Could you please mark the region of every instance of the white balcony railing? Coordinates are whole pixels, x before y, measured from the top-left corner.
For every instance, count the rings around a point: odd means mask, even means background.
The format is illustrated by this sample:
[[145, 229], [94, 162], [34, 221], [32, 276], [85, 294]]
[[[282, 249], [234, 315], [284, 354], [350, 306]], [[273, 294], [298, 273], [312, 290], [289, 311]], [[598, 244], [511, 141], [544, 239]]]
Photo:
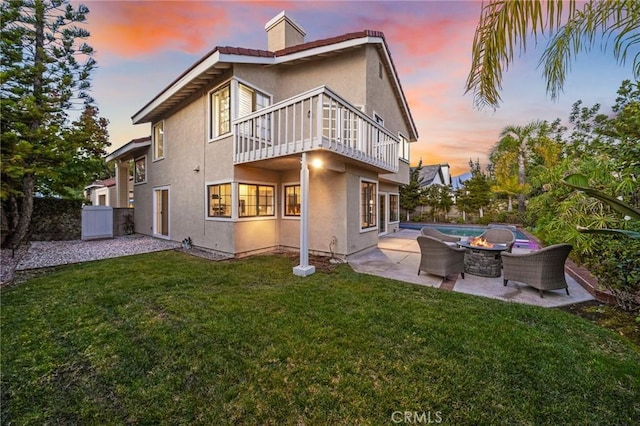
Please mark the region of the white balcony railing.
[[382, 169], [391, 173], [397, 173], [399, 166], [398, 154], [399, 138], [326, 87], [322, 86], [242, 117], [234, 121], [234, 164], [240, 164], [322, 149], [331, 151], [339, 154]]

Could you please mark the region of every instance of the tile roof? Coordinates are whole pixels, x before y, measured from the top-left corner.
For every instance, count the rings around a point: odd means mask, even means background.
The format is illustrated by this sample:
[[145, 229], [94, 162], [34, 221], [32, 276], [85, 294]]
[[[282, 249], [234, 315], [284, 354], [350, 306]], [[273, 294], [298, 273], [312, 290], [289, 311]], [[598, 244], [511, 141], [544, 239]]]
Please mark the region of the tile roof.
[[384, 35], [381, 31], [364, 30], [364, 31], [348, 33], [338, 36], [308, 42], [288, 47], [274, 52], [276, 57], [283, 56], [314, 48], [327, 46], [350, 40], [366, 37], [379, 37], [384, 39]]
[[249, 56], [264, 57], [275, 57], [274, 53], [269, 51], [257, 49], [251, 49], [239, 47], [221, 46], [217, 46], [213, 51], [213, 52], [217, 51], [222, 54], [237, 55]]
[[249, 56], [262, 57], [279, 57], [319, 47], [328, 46], [342, 42], [365, 37], [378, 37], [384, 39], [384, 34], [379, 31], [366, 30], [362, 31], [349, 33], [338, 36], [322, 39], [303, 43], [275, 51], [271, 51], [256, 49], [251, 49], [239, 47], [223, 46], [218, 46], [213, 49], [212, 53], [217, 51], [222, 54]]

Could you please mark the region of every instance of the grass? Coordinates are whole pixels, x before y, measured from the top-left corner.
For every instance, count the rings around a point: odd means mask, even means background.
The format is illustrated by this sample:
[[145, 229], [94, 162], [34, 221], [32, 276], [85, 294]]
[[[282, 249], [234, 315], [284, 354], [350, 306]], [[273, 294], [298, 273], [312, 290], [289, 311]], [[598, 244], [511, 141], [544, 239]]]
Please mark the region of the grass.
[[265, 256], [215, 263], [176, 252], [162, 252], [64, 267], [2, 291], [2, 424], [393, 424], [405, 411], [450, 424], [637, 424], [640, 419], [640, 349], [628, 341], [581, 318], [559, 310], [511, 304], [354, 273], [347, 264], [303, 279], [291, 274], [295, 262], [284, 256]]

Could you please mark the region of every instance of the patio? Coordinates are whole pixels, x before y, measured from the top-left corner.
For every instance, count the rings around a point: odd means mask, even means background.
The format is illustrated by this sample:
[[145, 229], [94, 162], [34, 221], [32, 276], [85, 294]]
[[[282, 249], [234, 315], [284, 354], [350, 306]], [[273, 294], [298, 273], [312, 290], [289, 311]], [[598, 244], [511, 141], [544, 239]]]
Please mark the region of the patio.
[[[416, 238], [421, 231], [402, 228], [400, 231], [380, 238], [377, 248], [373, 248], [351, 257], [348, 262], [356, 272], [375, 275], [411, 283], [514, 302], [547, 307], [555, 307], [582, 302], [595, 298], [567, 273], [566, 277], [570, 293], [568, 297], [564, 290], [546, 291], [542, 299], [537, 290], [524, 284], [510, 281], [506, 287], [502, 284], [502, 277], [492, 278], [477, 276], [466, 272], [464, 280], [452, 273], [446, 281], [439, 277], [423, 272], [417, 276], [418, 266], [420, 262], [420, 252]], [[137, 235], [110, 240], [93, 241], [49, 242], [34, 242], [24, 252], [11, 259], [9, 251], [3, 249], [3, 282], [10, 281], [11, 274], [4, 270], [12, 266], [18, 271], [141, 253], [179, 248], [181, 244]], [[513, 252], [522, 252], [527, 250], [514, 247]]]
[[[453, 273], [446, 282], [442, 278], [423, 272], [417, 276], [418, 266], [420, 262], [420, 251], [416, 239], [421, 231], [408, 229], [401, 229], [400, 231], [380, 238], [377, 248], [370, 249], [349, 259], [349, 264], [358, 272], [386, 277], [416, 284], [437, 287], [442, 289], [514, 302], [547, 307], [555, 307], [582, 302], [594, 299], [591, 294], [569, 275], [565, 275], [571, 295], [567, 296], [564, 290], [545, 291], [544, 298], [540, 298], [538, 290], [521, 283], [510, 281], [505, 288], [502, 277], [492, 278], [482, 277], [466, 273], [464, 279], [458, 276], [456, 280]], [[530, 250], [514, 247], [513, 253], [525, 252]]]

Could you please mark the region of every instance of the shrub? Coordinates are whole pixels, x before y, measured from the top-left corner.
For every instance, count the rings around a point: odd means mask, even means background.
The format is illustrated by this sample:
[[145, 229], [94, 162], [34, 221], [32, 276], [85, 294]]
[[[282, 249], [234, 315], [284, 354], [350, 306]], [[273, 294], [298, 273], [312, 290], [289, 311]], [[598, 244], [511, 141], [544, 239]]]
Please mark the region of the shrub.
[[34, 200], [33, 212], [29, 230], [28, 237], [30, 241], [69, 240], [76, 240], [81, 238], [81, 216], [83, 199], [75, 199], [41, 198], [37, 197]]
[[585, 264], [598, 279], [599, 283], [614, 295], [617, 303], [622, 309], [630, 311], [640, 311], [640, 240], [627, 238], [597, 237], [599, 249], [599, 255], [586, 260]]

